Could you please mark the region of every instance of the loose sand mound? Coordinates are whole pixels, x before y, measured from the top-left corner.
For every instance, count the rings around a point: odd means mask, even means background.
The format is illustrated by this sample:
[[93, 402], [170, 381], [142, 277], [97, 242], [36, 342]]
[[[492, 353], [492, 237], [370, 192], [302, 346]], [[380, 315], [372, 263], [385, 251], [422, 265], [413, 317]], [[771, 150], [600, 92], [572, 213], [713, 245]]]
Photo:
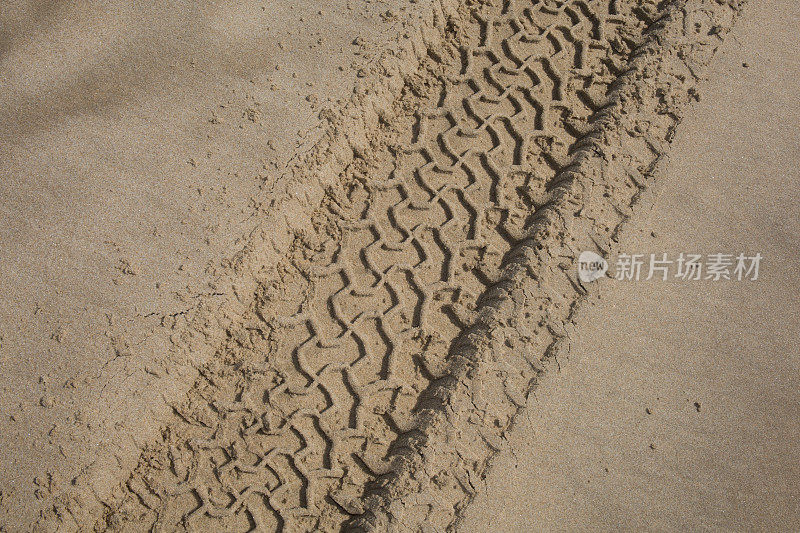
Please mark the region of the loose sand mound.
[[541, 362], [560, 338], [585, 290], [573, 276], [576, 252], [593, 248], [606, 255], [671, 139], [700, 72], [731, 25], [740, 3], [707, 0], [639, 1], [564, 0], [493, 2], [439, 0], [418, 7], [424, 17], [387, 45], [381, 59], [362, 72], [351, 103], [327, 113], [328, 124], [315, 148], [290, 166], [256, 216], [265, 217], [250, 236], [247, 247], [216, 275], [213, 304], [201, 303], [178, 332], [187, 335], [187, 353], [212, 348], [214, 356], [190, 359], [199, 367], [200, 377], [184, 398], [173, 402], [158, 438], [136, 441], [139, 465], [128, 477], [117, 456], [76, 480], [43, 515], [39, 525], [66, 529], [243, 531], [252, 530], [337, 530], [344, 525], [359, 530], [446, 528], [457, 518], [535, 381]]

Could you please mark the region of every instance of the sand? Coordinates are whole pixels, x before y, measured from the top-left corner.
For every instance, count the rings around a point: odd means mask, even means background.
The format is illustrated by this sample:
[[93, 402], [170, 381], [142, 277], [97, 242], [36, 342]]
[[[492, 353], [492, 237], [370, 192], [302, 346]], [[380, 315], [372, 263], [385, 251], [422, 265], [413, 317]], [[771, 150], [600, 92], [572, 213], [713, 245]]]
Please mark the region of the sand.
[[[645, 224], [638, 213], [654, 203], [648, 194], [671, 176], [664, 164], [683, 117], [696, 118], [699, 81], [735, 20], [741, 4], [699, 0], [669, 2], [370, 2], [208, 3], [189, 9], [170, 4], [132, 8], [122, 3], [99, 11], [89, 2], [68, 8], [30, 2], [2, 14], [0, 149], [4, 163], [3, 260], [1, 387], [0, 524], [8, 530], [209, 531], [450, 529], [461, 516], [478, 521], [509, 484], [482, 493], [478, 486], [515, 470], [504, 462], [509, 438], [540, 434], [514, 418], [556, 354], [576, 351], [584, 325], [577, 310], [594, 296], [575, 280], [576, 251], [589, 248], [608, 256]], [[752, 337], [739, 323], [721, 322], [739, 340]], [[599, 517], [583, 515], [575, 527], [600, 527]], [[700, 139], [709, 120], [699, 120], [686, 136]], [[757, 81], [776, 71], [754, 67], [747, 74]], [[604, 299], [626, 294], [599, 282]], [[716, 487], [704, 477], [689, 483], [698, 490]], [[774, 208], [791, 219], [796, 202]], [[752, 389], [785, 390], [753, 379]], [[549, 424], [549, 438], [556, 439], [563, 427]], [[723, 388], [731, 404], [743, 394]], [[727, 195], [719, 202], [741, 212]]]

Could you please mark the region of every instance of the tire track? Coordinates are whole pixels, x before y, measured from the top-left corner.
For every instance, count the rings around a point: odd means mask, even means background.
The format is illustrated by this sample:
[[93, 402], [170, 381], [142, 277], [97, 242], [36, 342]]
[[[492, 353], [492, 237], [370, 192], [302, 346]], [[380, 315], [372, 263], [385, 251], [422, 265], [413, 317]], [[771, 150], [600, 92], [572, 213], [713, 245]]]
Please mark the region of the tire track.
[[524, 238], [505, 256], [501, 277], [486, 293], [475, 322], [452, 343], [449, 370], [424, 393], [417, 407], [419, 424], [415, 433], [404, 435], [404, 444], [394, 458], [394, 469], [378, 483], [371, 483], [364, 499], [366, 511], [349, 522], [348, 531], [452, 530], [457, 525], [461, 510], [472, 500], [493, 456], [500, 448], [547, 361], [569, 346], [567, 333], [577, 309], [590, 293], [575, 277], [577, 257], [582, 250], [593, 250], [607, 257], [616, 246], [616, 236], [638, 202], [651, 189], [680, 120], [691, 101], [698, 98], [696, 84], [745, 2], [690, 0], [659, 4], [658, 8], [638, 12], [649, 23], [621, 72], [608, 88], [606, 101], [589, 120], [593, 128], [573, 145], [572, 159], [556, 173], [546, 188], [551, 192], [546, 203], [536, 208]]
[[[534, 381], [541, 357], [561, 334], [558, 324], [568, 322], [581, 289], [570, 275], [573, 228], [566, 228], [568, 216], [596, 243], [608, 243], [642, 187], [630, 172], [614, 183], [603, 181], [603, 169], [587, 185], [578, 169], [605, 138], [610, 110], [621, 99], [614, 87], [629, 69], [633, 53], [652, 41], [652, 23], [675, 9], [652, 1], [520, 0], [512, 2], [465, 3], [442, 20], [452, 37], [444, 48], [429, 50], [426, 77], [411, 80], [393, 121], [383, 123], [372, 137], [372, 149], [353, 160], [311, 221], [317, 231], [299, 236], [273, 280], [259, 285], [255, 305], [231, 335], [164, 430], [162, 441], [149, 449], [101, 525], [110, 530], [201, 531], [337, 530], [349, 519], [359, 529], [398, 527], [402, 524], [447, 527], [472, 492], [473, 480], [497, 447]], [[642, 141], [628, 159], [657, 160], [661, 150]], [[597, 205], [582, 213], [582, 201], [599, 197]]]

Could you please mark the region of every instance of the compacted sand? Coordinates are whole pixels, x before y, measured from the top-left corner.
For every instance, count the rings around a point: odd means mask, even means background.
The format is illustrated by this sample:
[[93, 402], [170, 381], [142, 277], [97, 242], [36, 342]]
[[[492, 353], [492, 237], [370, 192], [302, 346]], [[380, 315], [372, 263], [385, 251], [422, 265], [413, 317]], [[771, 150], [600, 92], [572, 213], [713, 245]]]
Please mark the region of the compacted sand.
[[[0, 157], [2, 174], [0, 328], [0, 530], [115, 531], [341, 531], [592, 529], [797, 528], [795, 352], [797, 287], [776, 277], [792, 255], [798, 206], [792, 170], [795, 50], [790, 50], [793, 7], [712, 0], [392, 0], [339, 0], [332, 2], [227, 2], [128, 4], [21, 2], [0, 13]], [[732, 252], [761, 251], [766, 256], [761, 284], [618, 284], [605, 279], [585, 287], [577, 277], [577, 254], [586, 249], [610, 258], [627, 246], [700, 249], [719, 244]], [[720, 312], [712, 321], [699, 310], [693, 299]], [[602, 368], [586, 355], [603, 343]], [[543, 377], [566, 359], [564, 375]], [[664, 343], [680, 352], [663, 359]]]

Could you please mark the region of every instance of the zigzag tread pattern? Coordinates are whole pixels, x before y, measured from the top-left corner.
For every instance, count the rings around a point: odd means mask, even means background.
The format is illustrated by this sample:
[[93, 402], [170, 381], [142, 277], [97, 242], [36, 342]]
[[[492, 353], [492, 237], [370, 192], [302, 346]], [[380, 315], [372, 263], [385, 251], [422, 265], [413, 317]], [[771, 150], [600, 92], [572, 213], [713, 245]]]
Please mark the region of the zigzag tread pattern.
[[122, 505], [108, 516], [105, 527], [113, 531], [332, 531], [364, 511], [361, 500], [367, 485], [379, 482], [394, 466], [390, 459], [417, 425], [415, 415], [421, 394], [446, 372], [451, 342], [468, 328], [498, 278], [505, 256], [524, 238], [537, 209], [548, 202], [556, 175], [571, 163], [571, 155], [592, 130], [592, 117], [603, 108], [608, 88], [618, 76], [655, 11], [652, 1], [521, 0], [465, 9], [463, 33], [473, 39], [434, 54], [443, 67], [432, 96], [414, 104], [406, 124], [386, 125], [386, 149], [353, 165], [342, 179], [343, 190], [331, 192], [318, 219], [319, 235], [299, 237], [291, 257], [278, 267], [278, 280], [260, 286], [256, 306], [227, 342], [163, 432], [163, 442], [148, 452], [128, 482]]

